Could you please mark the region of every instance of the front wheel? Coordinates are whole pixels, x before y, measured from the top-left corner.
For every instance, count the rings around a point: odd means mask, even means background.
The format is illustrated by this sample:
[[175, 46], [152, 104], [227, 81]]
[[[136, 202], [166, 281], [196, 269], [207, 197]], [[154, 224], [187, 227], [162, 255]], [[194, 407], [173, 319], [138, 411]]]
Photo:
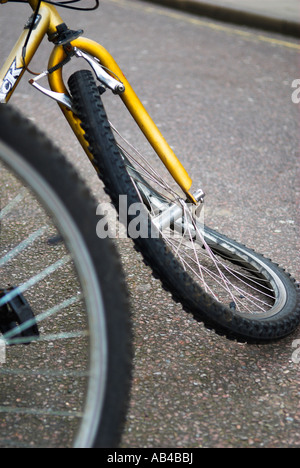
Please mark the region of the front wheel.
[[[68, 81], [77, 114], [81, 121], [94, 161], [115, 206], [119, 210], [119, 197], [126, 195], [128, 207], [139, 204], [139, 223], [143, 228], [138, 236], [129, 229], [135, 216], [126, 213], [128, 232], [156, 276], [160, 278], [163, 284], [184, 307], [207, 326], [228, 337], [250, 342], [260, 342], [281, 338], [292, 332], [298, 326], [300, 319], [299, 289], [294, 280], [277, 266], [252, 250], [205, 226], [194, 210], [184, 199], [154, 165], [123, 138], [113, 125], [109, 123], [96, 85], [92, 73], [88, 71], [81, 71], [74, 74]], [[159, 224], [163, 214], [174, 210], [180, 214], [167, 225]]]

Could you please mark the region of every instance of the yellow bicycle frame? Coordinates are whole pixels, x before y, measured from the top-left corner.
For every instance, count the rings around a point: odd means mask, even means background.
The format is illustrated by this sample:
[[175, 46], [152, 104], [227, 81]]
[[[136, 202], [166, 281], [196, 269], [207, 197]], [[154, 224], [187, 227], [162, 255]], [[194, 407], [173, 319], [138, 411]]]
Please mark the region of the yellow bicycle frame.
[[[71, 42], [72, 46], [98, 59], [102, 65], [110, 71], [112, 76], [118, 76], [122, 81], [125, 87], [125, 92], [120, 96], [129, 111], [153, 148], [184, 193], [196, 204], [197, 203], [190, 191], [193, 182], [187, 172], [162, 135], [132, 88], [122, 71], [113, 58], [104, 47], [93, 41], [85, 38], [81, 37]], [[8, 102], [25, 71], [24, 62], [22, 55], [22, 50], [29, 30], [25, 28], [23, 32], [0, 72], [0, 97], [2, 89], [6, 91], [2, 102]], [[64, 23], [54, 6], [42, 2], [39, 12], [39, 21], [31, 35], [26, 51], [25, 64], [27, 68], [46, 34], [50, 37], [57, 32], [57, 26]], [[59, 104], [65, 116], [83, 148], [92, 161], [92, 156], [89, 151], [79, 119], [74, 113], [63, 105]], [[48, 76], [51, 91], [68, 94], [62, 75], [62, 66]], [[55, 67], [63, 61], [66, 56], [63, 46], [56, 46], [51, 54], [48, 65], [48, 69]], [[39, 0], [27, 0], [34, 11], [37, 6]]]

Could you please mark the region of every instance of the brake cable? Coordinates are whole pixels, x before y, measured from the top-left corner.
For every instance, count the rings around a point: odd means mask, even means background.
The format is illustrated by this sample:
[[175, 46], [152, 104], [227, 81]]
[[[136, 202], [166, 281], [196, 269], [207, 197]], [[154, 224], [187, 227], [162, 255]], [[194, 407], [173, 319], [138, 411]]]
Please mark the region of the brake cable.
[[[95, 7], [82, 8], [76, 7], [69, 5], [71, 4], [80, 2], [82, 0], [74, 0], [62, 1], [56, 2], [48, 0], [38, 0], [38, 4], [36, 9], [33, 15], [28, 34], [25, 41], [22, 51], [22, 56], [23, 66], [31, 75], [37, 76], [40, 74], [30, 70], [26, 64], [26, 54], [27, 46], [34, 28], [39, 12], [42, 1], [45, 3], [53, 5], [59, 7], [70, 9], [78, 11], [92, 11], [98, 9], [99, 5], [99, 0], [95, 0]], [[19, 3], [24, 3], [20, 0], [12, 0], [12, 2]]]

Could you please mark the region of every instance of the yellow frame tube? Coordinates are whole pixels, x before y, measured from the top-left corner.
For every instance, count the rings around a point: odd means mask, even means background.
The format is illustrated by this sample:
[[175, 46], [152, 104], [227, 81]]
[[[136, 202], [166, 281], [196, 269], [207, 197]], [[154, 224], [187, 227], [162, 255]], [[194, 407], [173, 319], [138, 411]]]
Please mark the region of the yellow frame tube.
[[[81, 37], [71, 42], [73, 46], [97, 58], [104, 66], [121, 79], [126, 88], [121, 97], [125, 105], [155, 151], [180, 187], [193, 202], [197, 203], [193, 196], [189, 193], [193, 181], [149, 115], [120, 68], [116, 62], [106, 49], [94, 41]], [[26, 66], [28, 66], [45, 35], [55, 34], [57, 26], [64, 23], [55, 7], [42, 2], [39, 12], [41, 17], [37, 27], [32, 32], [26, 51]], [[24, 29], [17, 43], [0, 71], [0, 84], [4, 82], [10, 71], [13, 64], [17, 69], [12, 88], [5, 98], [5, 102], [8, 102], [17, 85], [25, 71], [22, 55], [22, 51], [29, 29]], [[79, 118], [71, 111], [60, 104], [61, 109], [88, 156], [93, 162], [93, 157], [89, 150]], [[63, 80], [62, 67], [48, 76], [51, 90], [60, 93], [68, 93]], [[63, 47], [59, 46], [54, 48], [49, 60], [49, 69], [59, 64], [66, 57]], [[37, 6], [39, 0], [27, 0], [34, 11]]]
[[[24, 29], [20, 37], [0, 71], [0, 83], [2, 83], [7, 75], [7, 74], [15, 60], [16, 62], [15, 66], [17, 70], [23, 69], [19, 74], [18, 80], [15, 82], [13, 87], [11, 91], [6, 98], [6, 102], [8, 102], [15, 88], [22, 77], [25, 71], [24, 65], [22, 57], [22, 49], [28, 34], [28, 29]], [[33, 31], [29, 42], [26, 51], [26, 66], [28, 66], [49, 28], [50, 16], [50, 11], [46, 8], [41, 14], [41, 19], [37, 29]]]
[[[120, 96], [127, 108], [138, 125], [155, 151], [169, 171], [176, 182], [189, 197], [192, 201], [196, 202], [193, 197], [189, 192], [192, 185], [192, 180], [183, 166], [151, 118], [118, 65], [113, 58], [104, 47], [93, 41], [85, 38], [80, 37], [72, 42], [72, 46], [76, 47], [81, 50], [88, 53], [99, 60], [101, 64], [111, 71], [114, 74], [119, 77], [125, 87], [125, 92]], [[72, 112], [61, 106], [64, 113], [71, 126], [75, 132], [80, 142], [91, 159], [82, 130], [80, 126], [80, 122]], [[62, 68], [49, 75], [49, 83], [52, 91], [63, 93], [68, 93], [63, 81], [62, 72]], [[65, 53], [62, 47], [55, 47], [51, 55], [49, 62], [49, 69], [54, 67], [62, 61], [65, 57]]]
[[[55, 8], [50, 5], [42, 3], [39, 11], [40, 19], [37, 28], [33, 30], [28, 44], [26, 50], [25, 65], [28, 66], [46, 34], [52, 34], [56, 32], [56, 27], [60, 24], [64, 22]], [[28, 33], [28, 29], [24, 29], [21, 35], [4, 64], [1, 68], [0, 73], [0, 85], [4, 81], [12, 66], [14, 64], [15, 68], [14, 73], [19, 78], [15, 79], [10, 92], [6, 97], [4, 102], [8, 102], [26, 70], [23, 63], [22, 52]], [[34, 11], [37, 5], [37, 0], [27, 0]]]

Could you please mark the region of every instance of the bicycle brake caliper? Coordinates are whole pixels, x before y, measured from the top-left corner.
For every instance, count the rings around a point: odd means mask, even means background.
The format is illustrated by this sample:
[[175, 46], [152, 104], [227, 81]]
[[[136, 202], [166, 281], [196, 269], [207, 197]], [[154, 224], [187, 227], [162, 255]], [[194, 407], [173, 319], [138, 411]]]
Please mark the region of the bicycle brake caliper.
[[119, 95], [125, 92], [125, 87], [123, 83], [119, 80], [113, 77], [107, 72], [104, 69], [100, 62], [89, 54], [81, 50], [74, 46], [74, 52], [76, 57], [82, 58], [88, 62], [94, 71], [96, 75], [98, 80], [106, 87], [110, 89], [115, 94]]

